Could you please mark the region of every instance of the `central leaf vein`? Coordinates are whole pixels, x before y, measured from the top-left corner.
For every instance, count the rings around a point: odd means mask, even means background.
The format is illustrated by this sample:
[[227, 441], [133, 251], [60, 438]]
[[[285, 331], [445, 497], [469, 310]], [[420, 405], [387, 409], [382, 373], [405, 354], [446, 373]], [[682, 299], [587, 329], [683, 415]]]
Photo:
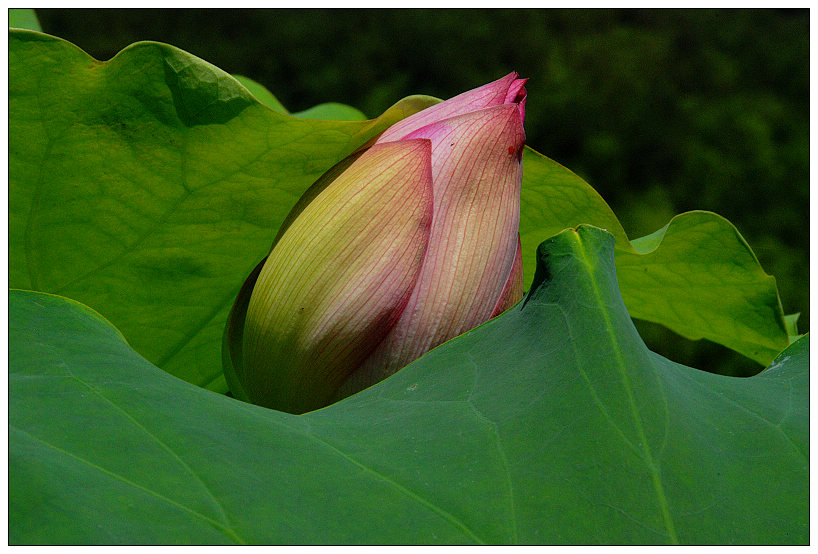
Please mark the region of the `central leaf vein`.
[[634, 396], [625, 362], [622, 357], [621, 347], [617, 338], [614, 326], [595, 277], [591, 259], [583, 241], [577, 233], [572, 233], [577, 245], [580, 259], [585, 268], [591, 288], [604, 321], [607, 334], [620, 376], [634, 424], [641, 443], [643, 456], [651, 475], [652, 482], [668, 535], [674, 544], [678, 544], [678, 539], [670, 512], [660, 474], [652, 454]]

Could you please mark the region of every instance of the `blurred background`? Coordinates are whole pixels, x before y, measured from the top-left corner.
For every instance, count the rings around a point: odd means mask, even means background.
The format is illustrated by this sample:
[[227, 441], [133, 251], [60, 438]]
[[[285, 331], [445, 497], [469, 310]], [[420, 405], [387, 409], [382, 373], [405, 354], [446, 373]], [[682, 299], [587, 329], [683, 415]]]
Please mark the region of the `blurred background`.
[[[632, 239], [663, 227], [673, 215], [692, 209], [714, 210], [734, 223], [750, 244], [767, 272], [776, 276], [785, 313], [800, 312], [799, 332], [809, 329], [809, 10], [273, 10], [41, 9], [36, 11], [44, 32], [68, 39], [99, 60], [107, 60], [133, 41], [152, 40], [173, 44], [231, 73], [245, 75], [265, 85], [292, 112], [331, 100], [355, 106], [372, 118], [406, 95], [420, 93], [446, 98], [514, 71], [529, 79], [526, 124], [527, 144], [584, 177], [608, 202]], [[685, 341], [655, 325], [636, 323], [652, 349], [687, 365], [727, 374], [748, 375], [762, 369], [751, 361], [706, 341]]]

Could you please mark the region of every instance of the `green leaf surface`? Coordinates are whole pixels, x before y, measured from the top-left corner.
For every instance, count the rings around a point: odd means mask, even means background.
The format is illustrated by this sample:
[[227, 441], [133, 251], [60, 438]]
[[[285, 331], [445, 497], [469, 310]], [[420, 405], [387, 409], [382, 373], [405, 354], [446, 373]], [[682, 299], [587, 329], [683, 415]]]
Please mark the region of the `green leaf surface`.
[[9, 27], [12, 28], [26, 29], [34, 31], [41, 32], [42, 30], [34, 9], [14, 8], [9, 9]]
[[50, 543], [402, 543], [406, 544], [607, 543], [761, 544], [808, 543], [808, 336], [794, 343], [766, 370], [751, 378], [725, 377], [682, 366], [649, 351], [636, 333], [617, 288], [611, 235], [585, 225], [550, 238], [538, 250], [540, 264], [530, 293], [515, 308], [433, 351], [378, 385], [319, 411], [296, 416], [257, 407], [195, 387], [156, 368], [133, 351], [114, 328], [92, 310], [62, 297], [24, 291], [10, 293], [9, 540], [11, 544]]
[[338, 103], [331, 102], [320, 104], [306, 110], [292, 114], [293, 116], [308, 119], [316, 119], [345, 121], [362, 121], [367, 119], [365, 114], [353, 107]]
[[291, 115], [295, 117], [306, 119], [341, 121], [367, 121], [366, 115], [356, 108], [340, 103], [330, 102], [317, 105], [302, 111], [291, 114], [268, 89], [259, 83], [245, 76], [235, 75], [233, 76], [252, 93], [255, 98], [268, 107], [278, 112]]
[[765, 366], [791, 342], [774, 278], [764, 272], [751, 248], [733, 225], [717, 214], [700, 211], [689, 212], [676, 216], [663, 228], [650, 235], [630, 241], [612, 211], [597, 193], [576, 174], [529, 148], [525, 153], [520, 232], [523, 249], [524, 273], [529, 283], [533, 276], [534, 260], [532, 255], [536, 244], [565, 228], [588, 223], [608, 230], [616, 238], [616, 262], [622, 294], [631, 316], [661, 324], [689, 339], [707, 339], [730, 348]]
[[621, 253], [617, 257], [617, 269], [628, 309], [634, 317], [660, 323], [690, 339], [706, 338], [729, 347], [762, 364], [769, 363], [790, 341], [774, 278], [764, 272], [750, 247], [732, 224], [717, 214], [698, 211], [675, 216], [669, 224], [652, 235], [633, 241], [634, 251]]
[[[123, 332], [134, 349], [158, 366], [187, 381], [222, 392], [228, 390], [221, 371], [220, 339], [230, 307], [246, 276], [266, 253], [284, 218], [303, 192], [326, 170], [394, 122], [439, 100], [425, 96], [407, 97], [373, 121], [337, 121], [305, 119], [275, 112], [232, 76], [190, 54], [165, 44], [142, 42], [126, 48], [110, 61], [98, 62], [68, 42], [40, 33], [14, 30], [9, 38], [9, 279], [11, 287], [49, 292], [73, 298], [99, 311]], [[715, 235], [676, 223], [692, 216], [680, 215], [666, 231], [681, 240], [663, 240], [654, 253], [631, 246], [614, 214], [590, 186], [565, 168], [528, 149], [525, 154], [521, 223], [524, 261], [529, 282], [533, 275], [535, 246], [565, 228], [587, 222], [609, 230], [616, 237], [618, 258], [628, 261], [622, 267], [622, 291], [632, 315], [667, 325], [686, 336], [710, 338], [765, 363], [788, 344], [773, 282], [756, 265], [740, 262], [753, 254], [731, 226]], [[713, 294], [713, 270], [741, 285]], [[713, 330], [719, 313], [734, 319], [729, 326]]]
[[801, 313], [795, 313], [793, 314], [788, 314], [784, 316], [785, 323], [789, 337], [791, 342], [793, 342], [802, 335], [798, 331], [797, 323]]
[[246, 76], [238, 75], [233, 75], [236, 80], [237, 80], [249, 90], [258, 101], [275, 111], [285, 114], [290, 113], [271, 92], [262, 85]]

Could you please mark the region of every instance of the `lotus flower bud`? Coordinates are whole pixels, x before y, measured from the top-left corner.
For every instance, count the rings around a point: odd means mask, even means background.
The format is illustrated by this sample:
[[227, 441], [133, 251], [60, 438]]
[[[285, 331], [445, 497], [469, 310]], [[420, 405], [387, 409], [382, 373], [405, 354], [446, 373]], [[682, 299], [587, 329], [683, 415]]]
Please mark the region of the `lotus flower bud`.
[[253, 272], [240, 292], [228, 322], [224, 353], [226, 377], [235, 396], [265, 406], [295, 413], [313, 410], [363, 389], [391, 375], [432, 348], [484, 322], [515, 304], [522, 296], [522, 264], [518, 230], [524, 132], [525, 81], [512, 74], [414, 114], [390, 127], [366, 150], [354, 154], [326, 173], [302, 198], [285, 221], [268, 257]]

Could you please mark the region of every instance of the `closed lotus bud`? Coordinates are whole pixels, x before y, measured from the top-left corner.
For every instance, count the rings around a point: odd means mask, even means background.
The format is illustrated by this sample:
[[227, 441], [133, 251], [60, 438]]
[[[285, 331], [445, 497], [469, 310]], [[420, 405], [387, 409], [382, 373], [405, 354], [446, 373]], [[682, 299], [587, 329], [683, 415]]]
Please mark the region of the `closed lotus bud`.
[[484, 322], [515, 304], [522, 296], [522, 264], [518, 230], [524, 130], [525, 81], [512, 74], [414, 114], [390, 127], [366, 150], [354, 154], [327, 172], [302, 198], [285, 221], [270, 253], [245, 282], [230, 316], [225, 336], [225, 374], [234, 395], [250, 402], [294, 413], [307, 412], [359, 391], [391, 375], [432, 348]]

